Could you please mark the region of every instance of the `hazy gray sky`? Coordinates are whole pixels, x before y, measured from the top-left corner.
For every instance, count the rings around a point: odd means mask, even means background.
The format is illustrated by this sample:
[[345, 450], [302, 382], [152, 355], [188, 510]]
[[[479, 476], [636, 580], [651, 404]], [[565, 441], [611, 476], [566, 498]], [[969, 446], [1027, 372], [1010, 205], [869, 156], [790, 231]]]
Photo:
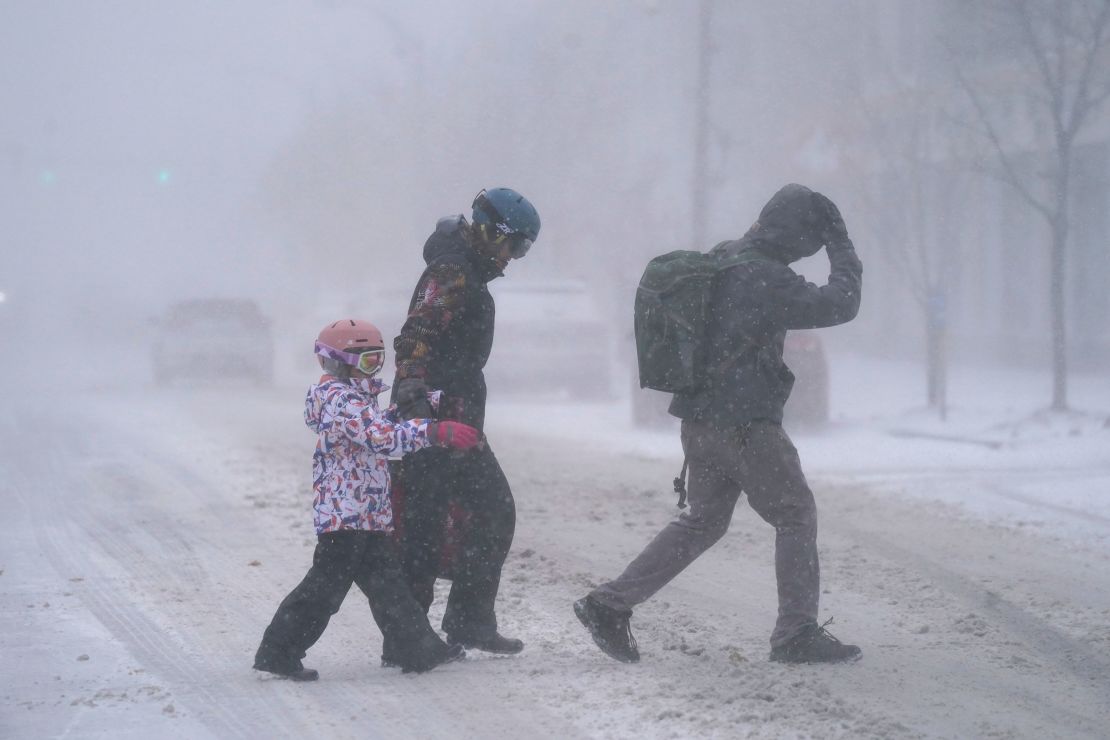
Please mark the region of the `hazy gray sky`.
[[[545, 223], [536, 251], [513, 271], [534, 279], [558, 274], [590, 280], [614, 317], [625, 317], [632, 288], [647, 257], [679, 247], [700, 247], [743, 233], [769, 195], [787, 181], [804, 181], [842, 202], [872, 283], [884, 267], [873, 255], [876, 218], [859, 200], [862, 173], [876, 160], [858, 129], [860, 90], [910, 74], [938, 76], [936, 64], [917, 69], [916, 45], [932, 37], [917, 4], [814, 0], [715, 2], [709, 34], [707, 244], [691, 244], [700, 3], [658, 0], [474, 2], [142, 2], [9, 2], [0, 5], [0, 212], [6, 228], [0, 262], [0, 290], [34, 316], [74, 316], [96, 330], [156, 313], [175, 298], [211, 295], [254, 296], [279, 320], [313, 310], [325, 289], [357, 305], [375, 280], [406, 288], [422, 267], [419, 247], [439, 216], [466, 211], [478, 188], [513, 186], [536, 202]], [[897, 277], [878, 280], [885, 301], [865, 304], [859, 327], [868, 325], [868, 312], [896, 301], [905, 289]], [[847, 130], [863, 147], [847, 158], [839, 147]], [[824, 278], [821, 260], [810, 277]]]

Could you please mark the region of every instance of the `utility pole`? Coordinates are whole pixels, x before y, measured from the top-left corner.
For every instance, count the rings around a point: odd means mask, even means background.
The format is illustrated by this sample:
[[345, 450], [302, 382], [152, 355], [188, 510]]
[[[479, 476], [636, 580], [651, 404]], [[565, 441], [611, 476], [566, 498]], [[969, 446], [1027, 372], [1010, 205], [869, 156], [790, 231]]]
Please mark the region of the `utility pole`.
[[711, 29], [713, 0], [701, 0], [699, 8], [697, 85], [696, 84], [694, 162], [692, 196], [692, 249], [705, 249], [708, 181], [709, 93], [709, 87], [712, 51], [711, 46]]

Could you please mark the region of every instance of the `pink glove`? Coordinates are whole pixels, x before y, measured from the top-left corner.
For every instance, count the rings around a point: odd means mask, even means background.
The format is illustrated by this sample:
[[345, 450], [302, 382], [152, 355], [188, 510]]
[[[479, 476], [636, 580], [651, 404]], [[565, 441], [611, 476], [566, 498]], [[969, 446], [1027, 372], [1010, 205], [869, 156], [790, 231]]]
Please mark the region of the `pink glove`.
[[478, 430], [470, 426], [454, 421], [431, 422], [427, 427], [428, 438], [434, 445], [464, 450], [473, 448], [481, 443], [481, 435]]

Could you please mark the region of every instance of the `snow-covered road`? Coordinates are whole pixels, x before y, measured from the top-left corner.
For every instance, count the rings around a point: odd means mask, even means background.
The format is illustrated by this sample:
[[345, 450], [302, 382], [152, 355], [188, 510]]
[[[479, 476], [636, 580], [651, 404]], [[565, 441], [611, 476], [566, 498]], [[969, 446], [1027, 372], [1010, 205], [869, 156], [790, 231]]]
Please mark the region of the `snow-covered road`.
[[[834, 634], [864, 647], [864, 660], [847, 666], [787, 667], [767, 662], [767, 636], [774, 621], [773, 532], [741, 502], [729, 534], [680, 578], [638, 610], [633, 622], [644, 660], [632, 666], [615, 663], [596, 650], [570, 611], [570, 603], [598, 581], [615, 575], [676, 510], [668, 487], [680, 460], [649, 445], [605, 445], [604, 408], [583, 405], [568, 412], [593, 428], [576, 439], [560, 424], [552, 434], [532, 407], [494, 407], [488, 432], [517, 494], [519, 530], [503, 579], [499, 610], [503, 631], [528, 643], [523, 655], [500, 659], [474, 653], [465, 661], [416, 677], [377, 667], [380, 639], [356, 590], [307, 659], [323, 676], [315, 685], [264, 679], [249, 669], [253, 650], [278, 601], [305, 573], [313, 548], [308, 488], [311, 436], [300, 421], [299, 391], [229, 388], [174, 391], [139, 399], [120, 391], [80, 394], [60, 403], [11, 398], [0, 424], [0, 494], [4, 503], [0, 548], [0, 736], [7, 737], [503, 737], [1099, 737], [1110, 727], [1110, 517], [1068, 501], [1049, 503], [1033, 492], [1059, 486], [1105, 490], [1110, 471], [1099, 467], [1002, 470], [965, 461], [954, 471], [869, 470], [807, 464], [820, 510], [824, 616], [835, 616]], [[1037, 527], [987, 517], [949, 502], [939, 491], [972, 488], [1028, 506]], [[1069, 537], [1050, 525], [1057, 517], [1082, 519], [1083, 537]]]

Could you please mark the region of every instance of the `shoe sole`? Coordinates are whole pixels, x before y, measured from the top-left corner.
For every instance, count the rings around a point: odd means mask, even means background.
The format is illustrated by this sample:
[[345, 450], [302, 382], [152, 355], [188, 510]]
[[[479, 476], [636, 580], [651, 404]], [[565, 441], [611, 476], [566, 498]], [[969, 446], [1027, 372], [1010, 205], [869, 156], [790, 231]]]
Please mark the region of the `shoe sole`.
[[484, 648], [477, 644], [473, 643], [469, 643], [465, 641], [455, 642], [448, 640], [448, 645], [460, 645], [467, 650], [476, 650], [496, 655], [516, 655], [523, 652], [524, 647], [523, 643], [518, 649], [508, 650], [501, 650]]
[[468, 650], [475, 650], [493, 655], [508, 656], [518, 655], [523, 652], [523, 647], [519, 649], [510, 651], [486, 649], [475, 645], [469, 645], [462, 643], [463, 647]]
[[296, 682], [310, 682], [318, 680], [319, 674], [317, 670], [313, 669], [305, 669], [291, 673], [281, 673], [257, 667], [253, 669], [276, 679], [289, 680]]
[[425, 673], [447, 664], [462, 661], [467, 657], [464, 649], [457, 654], [449, 657], [440, 662], [426, 668], [404, 667], [400, 668], [404, 674], [412, 673]]
[[640, 659], [638, 655], [634, 657], [620, 656], [612, 653], [598, 640], [590, 626], [586, 612], [586, 608], [582, 601], [576, 601], [573, 605], [574, 613], [590, 635], [596, 645], [604, 654], [613, 659], [623, 663], [630, 664], [639, 662]]
[[862, 658], [862, 652], [852, 656], [835, 660], [793, 660], [769, 658], [769, 662], [779, 663], [785, 665], [832, 665], [859, 662]]
[[575, 615], [591, 635], [593, 634], [586, 616], [586, 608], [582, 600], [574, 602], [573, 607]]
[[457, 654], [449, 657], [437, 665], [445, 665], [451, 663], [459, 662], [465, 660], [467, 656], [465, 650], [462, 650]]

